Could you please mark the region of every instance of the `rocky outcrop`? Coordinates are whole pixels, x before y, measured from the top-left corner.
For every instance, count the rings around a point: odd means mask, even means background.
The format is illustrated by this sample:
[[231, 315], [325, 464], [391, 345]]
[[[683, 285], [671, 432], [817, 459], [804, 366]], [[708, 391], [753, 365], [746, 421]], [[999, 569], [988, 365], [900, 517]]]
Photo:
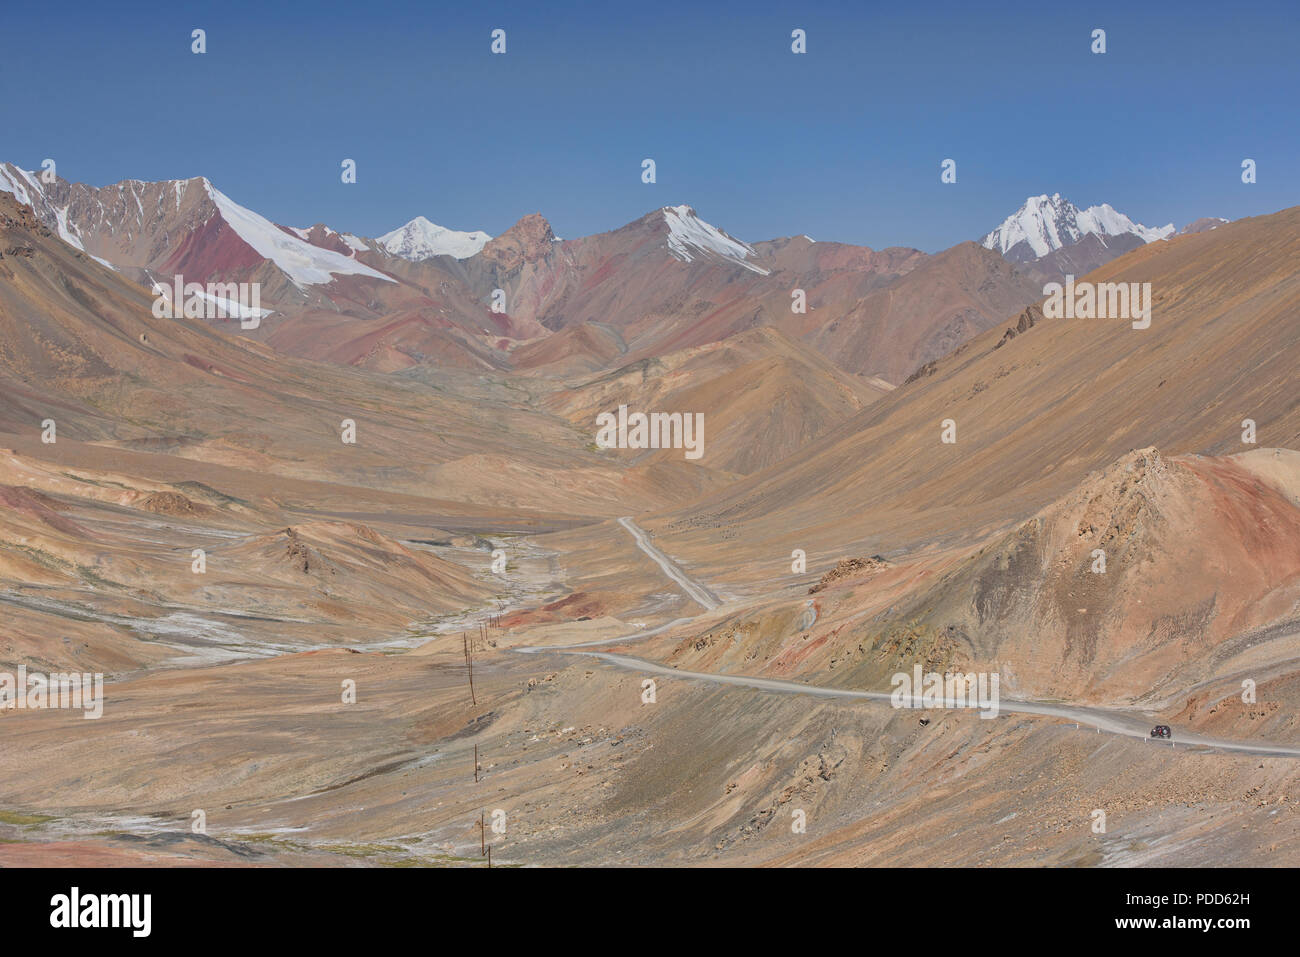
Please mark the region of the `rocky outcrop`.
[[485, 261], [495, 266], [500, 273], [508, 275], [518, 270], [526, 263], [541, 259], [549, 252], [556, 238], [549, 223], [539, 212], [524, 217], [504, 233], [488, 242], [480, 254]]
[[832, 570], [824, 574], [817, 584], [813, 585], [809, 590], [809, 594], [813, 594], [823, 590], [837, 581], [870, 573], [875, 573], [888, 566], [889, 562], [879, 555], [875, 555], [868, 559], [857, 558], [841, 559]]
[[998, 349], [1017, 336], [1029, 330], [1040, 320], [1044, 318], [1042, 311], [1037, 305], [1031, 305], [1020, 314], [1015, 325], [1006, 329], [1002, 338], [995, 344], [994, 349]]

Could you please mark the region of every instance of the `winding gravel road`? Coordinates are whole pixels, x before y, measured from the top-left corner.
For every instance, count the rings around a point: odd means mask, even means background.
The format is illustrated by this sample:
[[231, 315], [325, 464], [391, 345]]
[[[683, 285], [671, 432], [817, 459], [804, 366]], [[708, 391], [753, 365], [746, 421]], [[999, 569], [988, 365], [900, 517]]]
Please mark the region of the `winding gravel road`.
[[[1207, 748], [1219, 751], [1278, 757], [1300, 757], [1300, 748], [1263, 742], [1249, 743], [1178, 732], [1173, 740], [1156, 740], [1149, 737], [1152, 718], [1139, 712], [1075, 705], [1062, 705], [1002, 698], [998, 701], [998, 715], [1021, 714], [1054, 717], [1077, 723], [1082, 734], [1087, 727], [1093, 732], [1140, 738], [1153, 748]], [[552, 653], [589, 656], [619, 667], [638, 672], [707, 683], [745, 687], [769, 693], [800, 694], [826, 698], [857, 699], [888, 703], [892, 701], [892, 693], [832, 688], [778, 679], [688, 671], [623, 654], [590, 650], [594, 646], [624, 644], [649, 637], [690, 621], [689, 617], [675, 620], [651, 630], [614, 638], [564, 645], [519, 647], [514, 651], [531, 654]], [[716, 609], [720, 602], [708, 589], [688, 576], [666, 555], [650, 542], [644, 532], [628, 517], [618, 520], [634, 537], [636, 542], [683, 591], [708, 610]], [[914, 697], [907, 699], [910, 704], [918, 703]]]

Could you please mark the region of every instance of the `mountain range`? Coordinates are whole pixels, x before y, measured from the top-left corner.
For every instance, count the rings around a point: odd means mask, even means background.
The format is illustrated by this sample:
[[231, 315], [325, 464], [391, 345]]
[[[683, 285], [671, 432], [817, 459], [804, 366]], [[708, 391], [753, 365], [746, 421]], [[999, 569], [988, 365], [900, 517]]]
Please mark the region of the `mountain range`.
[[610, 232], [562, 242], [539, 213], [526, 216], [500, 236], [446, 229], [421, 216], [380, 238], [361, 237], [320, 223], [306, 228], [280, 226], [233, 201], [205, 178], [91, 187], [1, 164], [0, 189], [12, 194], [63, 240], [138, 283], [170, 285], [175, 274], [196, 282], [258, 282], [268, 316], [252, 335], [289, 354], [392, 372], [432, 364], [472, 369], [523, 370], [542, 375], [608, 371], [653, 355], [708, 344], [755, 326], [772, 326], [850, 372], [899, 384], [912, 372], [1038, 298], [1044, 278], [1083, 273], [1144, 243], [1169, 237], [1174, 227], [1143, 227], [1105, 204], [1081, 210], [1058, 195], [1034, 197], [979, 243], [964, 243], [933, 255], [899, 246], [879, 250], [799, 236], [748, 243], [703, 220], [691, 206], [664, 207]]

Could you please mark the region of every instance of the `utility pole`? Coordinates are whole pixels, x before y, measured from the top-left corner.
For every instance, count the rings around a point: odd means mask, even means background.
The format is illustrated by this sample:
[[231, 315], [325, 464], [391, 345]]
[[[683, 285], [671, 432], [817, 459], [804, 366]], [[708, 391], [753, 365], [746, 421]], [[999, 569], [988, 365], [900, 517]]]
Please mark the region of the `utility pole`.
[[476, 697], [474, 691], [472, 665], [472, 651], [466, 634], [462, 632], [463, 645], [468, 674], [472, 702], [476, 707]]

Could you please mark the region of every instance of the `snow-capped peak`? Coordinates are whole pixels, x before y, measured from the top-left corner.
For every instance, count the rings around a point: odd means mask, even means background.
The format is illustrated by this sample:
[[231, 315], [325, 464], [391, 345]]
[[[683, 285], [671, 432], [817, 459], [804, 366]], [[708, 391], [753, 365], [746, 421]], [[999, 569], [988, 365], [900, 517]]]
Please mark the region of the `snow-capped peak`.
[[335, 275], [359, 275], [391, 282], [396, 280], [341, 253], [318, 247], [285, 232], [263, 217], [237, 204], [203, 178], [204, 187], [224, 220], [238, 236], [262, 257], [271, 261], [299, 286], [330, 283]]
[[[79, 250], [84, 250], [83, 242], [77, 234], [75, 225], [69, 223], [67, 206], [56, 206], [46, 195], [43, 183], [38, 173], [25, 171], [11, 163], [0, 163], [0, 191], [11, 193], [20, 202], [32, 207], [35, 214], [44, 221], [52, 218], [58, 234], [64, 242]], [[104, 260], [93, 257], [103, 264], [108, 265]]]
[[377, 238], [377, 242], [392, 255], [411, 261], [420, 261], [441, 255], [448, 255], [458, 259], [465, 259], [477, 254], [492, 237], [483, 231], [465, 232], [451, 230], [436, 224], [421, 215], [401, 227]]
[[691, 207], [684, 205], [662, 208], [663, 215], [669, 229], [667, 243], [670, 253], [679, 260], [690, 263], [699, 258], [706, 260], [720, 258], [744, 267], [761, 275], [768, 275], [770, 271], [747, 261], [747, 257], [754, 255], [752, 247], [731, 237], [723, 231], [700, 219]]
[[1137, 223], [1105, 203], [1082, 210], [1056, 192], [1050, 197], [1045, 194], [1029, 197], [1019, 210], [983, 238], [982, 245], [1005, 255], [1023, 242], [1032, 253], [1033, 258], [1040, 258], [1060, 248], [1079, 242], [1085, 235], [1094, 234], [1101, 237], [1131, 234], [1147, 243], [1166, 238], [1175, 232], [1173, 224], [1155, 228]]

